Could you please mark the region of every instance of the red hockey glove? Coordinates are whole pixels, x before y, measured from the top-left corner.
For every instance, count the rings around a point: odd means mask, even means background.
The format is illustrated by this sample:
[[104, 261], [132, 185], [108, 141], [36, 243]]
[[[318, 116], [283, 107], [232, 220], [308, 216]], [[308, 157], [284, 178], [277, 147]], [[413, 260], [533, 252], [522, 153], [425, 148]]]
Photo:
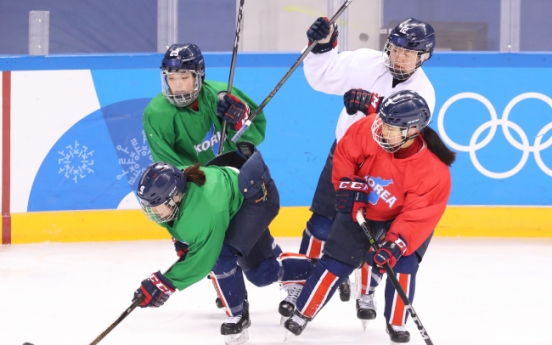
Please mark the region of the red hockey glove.
[[172, 239], [175, 249], [177, 256], [181, 258], [181, 260], [184, 259], [187, 254], [188, 250], [188, 244], [184, 242], [179, 241], [174, 238], [172, 238]]
[[380, 247], [374, 255], [374, 262], [379, 268], [380, 273], [385, 273], [385, 269], [382, 267], [387, 263], [392, 268], [393, 268], [401, 256], [406, 252], [407, 248], [407, 243], [401, 236], [396, 233], [392, 232], [388, 232], [385, 237], [384, 241]]
[[324, 53], [331, 50], [337, 46], [338, 40], [337, 42], [338, 35], [337, 24], [330, 25], [330, 20], [326, 17], [319, 17], [309, 28], [307, 32], [308, 45], [312, 45], [313, 41], [318, 41], [316, 46], [310, 52], [317, 54]]
[[152, 274], [149, 278], [142, 281], [140, 287], [135, 291], [133, 301], [143, 294], [145, 297], [139, 306], [143, 308], [146, 307], [161, 307], [175, 291], [176, 289], [168, 279], [159, 271]]
[[338, 212], [351, 214], [351, 219], [356, 223], [356, 215], [358, 210], [361, 208], [364, 216], [368, 200], [368, 186], [365, 180], [357, 176], [351, 177], [343, 177], [340, 181], [336, 195], [335, 205]]
[[346, 110], [349, 115], [353, 115], [360, 111], [366, 115], [378, 112], [383, 97], [381, 97], [376, 93], [371, 93], [365, 90], [361, 89], [351, 89], [344, 94], [344, 103]]
[[224, 94], [221, 99], [217, 100], [217, 115], [230, 124], [235, 131], [239, 130], [248, 119], [250, 114], [250, 110], [249, 106], [238, 98], [230, 94]]

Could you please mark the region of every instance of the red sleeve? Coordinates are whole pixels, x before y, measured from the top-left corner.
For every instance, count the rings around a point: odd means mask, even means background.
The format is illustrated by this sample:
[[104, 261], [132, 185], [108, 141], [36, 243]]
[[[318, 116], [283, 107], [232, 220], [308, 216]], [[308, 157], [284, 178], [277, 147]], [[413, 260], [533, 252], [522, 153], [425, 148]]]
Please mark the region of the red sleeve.
[[345, 134], [337, 144], [334, 154], [333, 160], [332, 181], [336, 190], [342, 177], [357, 175], [361, 165], [365, 162], [366, 158], [370, 156], [370, 141], [373, 141], [371, 131], [371, 126], [376, 115], [372, 114], [356, 122], [349, 127]]
[[442, 216], [446, 208], [451, 190], [451, 180], [449, 168], [435, 158], [434, 164], [429, 164], [428, 170], [433, 174], [424, 178], [418, 176], [417, 186], [415, 192], [407, 192], [401, 212], [393, 222], [389, 231], [395, 231], [403, 237], [408, 245], [405, 255], [409, 255], [415, 252], [431, 234], [434, 230]]

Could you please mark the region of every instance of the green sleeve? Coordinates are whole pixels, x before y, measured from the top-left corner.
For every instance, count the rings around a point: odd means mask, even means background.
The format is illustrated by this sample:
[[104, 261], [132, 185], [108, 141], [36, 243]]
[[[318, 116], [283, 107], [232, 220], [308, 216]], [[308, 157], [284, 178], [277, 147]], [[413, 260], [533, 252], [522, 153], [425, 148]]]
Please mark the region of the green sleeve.
[[220, 212], [217, 214], [212, 214], [211, 223], [206, 225], [204, 229], [198, 230], [199, 233], [207, 233], [210, 235], [200, 238], [202, 239], [189, 244], [187, 257], [182, 261], [175, 264], [165, 275], [178, 290], [182, 290], [205, 278], [212, 269], [216, 262], [220, 254], [225, 236], [225, 231], [230, 221], [228, 212]]

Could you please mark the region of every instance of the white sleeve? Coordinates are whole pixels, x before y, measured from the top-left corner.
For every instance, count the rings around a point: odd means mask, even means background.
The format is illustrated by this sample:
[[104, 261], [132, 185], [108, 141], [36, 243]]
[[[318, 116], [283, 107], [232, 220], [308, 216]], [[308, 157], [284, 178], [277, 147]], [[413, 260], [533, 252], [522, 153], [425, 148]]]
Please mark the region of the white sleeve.
[[367, 83], [374, 71], [373, 67], [381, 64], [381, 52], [368, 49], [361, 49], [353, 51], [347, 51], [338, 53], [338, 47], [330, 51], [322, 54], [309, 53], [304, 61], [304, 71], [306, 79], [313, 89], [329, 94], [342, 95], [349, 90], [353, 88], [360, 88]]

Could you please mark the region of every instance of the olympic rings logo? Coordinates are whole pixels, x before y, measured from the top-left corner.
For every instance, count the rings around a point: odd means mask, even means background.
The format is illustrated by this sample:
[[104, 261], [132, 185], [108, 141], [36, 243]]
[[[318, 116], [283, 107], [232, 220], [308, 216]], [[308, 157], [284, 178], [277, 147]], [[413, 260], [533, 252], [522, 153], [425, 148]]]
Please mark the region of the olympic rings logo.
[[[543, 172], [552, 177], [552, 169], [546, 166], [541, 157], [540, 152], [546, 149], [552, 145], [552, 137], [542, 144], [541, 141], [546, 132], [552, 129], [552, 122], [549, 123], [540, 130], [535, 138], [533, 145], [530, 145], [527, 135], [517, 124], [507, 119], [513, 107], [518, 103], [526, 99], [537, 99], [547, 103], [552, 109], [552, 99], [543, 94], [534, 92], [529, 92], [521, 94], [512, 99], [507, 105], [500, 119], [498, 118], [496, 110], [490, 101], [480, 94], [469, 92], [464, 92], [453, 96], [444, 103], [438, 114], [438, 129], [442, 138], [446, 143], [455, 150], [469, 153], [471, 161], [479, 172], [488, 177], [496, 179], [502, 179], [510, 177], [519, 172], [525, 165], [531, 152], [533, 153], [537, 164]], [[488, 109], [491, 119], [478, 127], [476, 131], [472, 134], [469, 145], [461, 145], [456, 143], [449, 138], [444, 128], [444, 120], [445, 114], [449, 107], [455, 102], [466, 98], [476, 100], [480, 102]], [[479, 161], [476, 155], [476, 151], [486, 146], [493, 138], [499, 125], [501, 126], [505, 137], [512, 146], [522, 151], [522, 157], [518, 164], [510, 170], [503, 172], [493, 172], [485, 168]], [[490, 131], [482, 141], [478, 142], [479, 137], [486, 128], [490, 128]], [[510, 128], [514, 130], [520, 137], [521, 143], [516, 140], [510, 132]]]

